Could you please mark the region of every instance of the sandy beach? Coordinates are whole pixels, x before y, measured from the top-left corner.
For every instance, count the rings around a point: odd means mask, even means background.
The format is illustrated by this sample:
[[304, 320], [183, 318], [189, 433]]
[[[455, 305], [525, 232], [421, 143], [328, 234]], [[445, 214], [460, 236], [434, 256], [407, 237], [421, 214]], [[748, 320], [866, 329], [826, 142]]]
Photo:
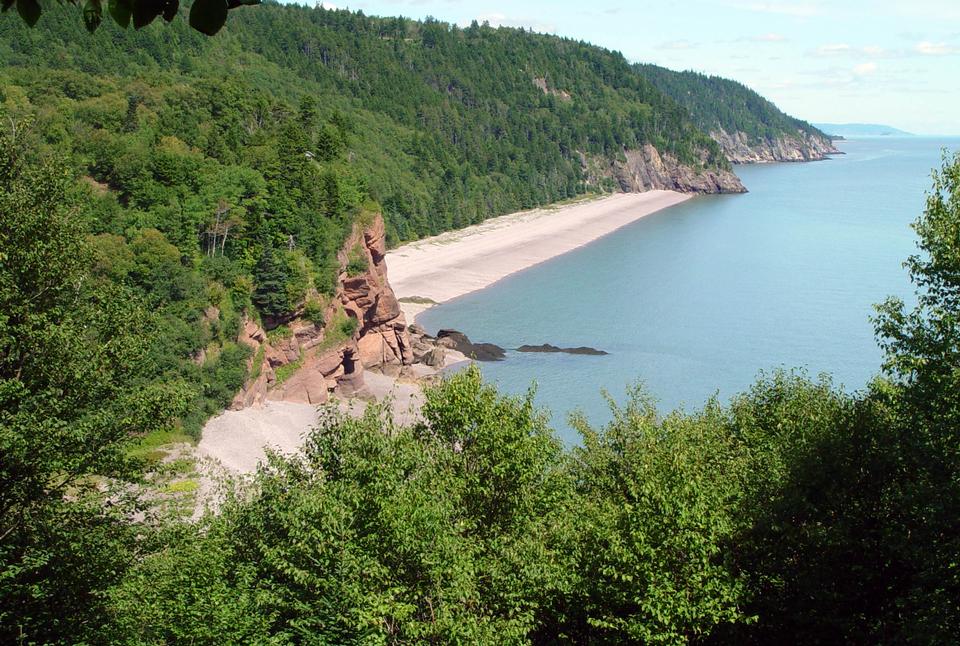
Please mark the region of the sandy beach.
[[[689, 199], [689, 195], [668, 191], [653, 191], [639, 194], [618, 194], [602, 198], [501, 216], [477, 225], [405, 245], [386, 254], [389, 280], [397, 296], [420, 302], [401, 302], [408, 323], [428, 307], [488, 286], [504, 277], [582, 246], [652, 213]], [[306, 404], [270, 401], [265, 406], [225, 412], [206, 423], [196, 456], [232, 475], [251, 474], [265, 457], [266, 446], [285, 454], [295, 453], [302, 445], [303, 438], [317, 422], [317, 407]], [[417, 416], [421, 393], [420, 386], [370, 372], [364, 374], [366, 399], [379, 401], [389, 396], [395, 420], [408, 424]], [[366, 401], [354, 400], [338, 403], [346, 415], [361, 415]], [[210, 499], [214, 478], [209, 474], [204, 478], [202, 499]]]
[[387, 253], [387, 264], [390, 283], [401, 303], [408, 322], [412, 322], [426, 308], [486, 287], [507, 276], [573, 250], [653, 213], [689, 199], [689, 194], [659, 190], [642, 193], [625, 193], [572, 204], [526, 211], [490, 219], [480, 224], [410, 243]]

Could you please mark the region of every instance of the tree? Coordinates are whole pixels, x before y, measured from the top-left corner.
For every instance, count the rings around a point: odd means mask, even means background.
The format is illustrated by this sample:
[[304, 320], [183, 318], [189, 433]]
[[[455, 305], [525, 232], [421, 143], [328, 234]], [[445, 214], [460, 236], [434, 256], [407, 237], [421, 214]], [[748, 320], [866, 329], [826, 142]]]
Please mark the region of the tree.
[[0, 423], [0, 639], [7, 642], [82, 642], [94, 627], [102, 590], [118, 578], [127, 563], [134, 536], [128, 525], [129, 501], [111, 483], [136, 475], [134, 465], [124, 458], [123, 448], [130, 437], [168, 424], [184, 403], [184, 393], [177, 388], [150, 385], [139, 364], [151, 331], [151, 318], [128, 291], [91, 280], [87, 272], [90, 259], [71, 199], [72, 176], [58, 161], [33, 160], [0, 133]]
[[254, 276], [256, 287], [252, 300], [262, 313], [273, 318], [281, 317], [291, 311], [292, 304], [289, 300], [286, 287], [289, 277], [287, 269], [282, 257], [278, 256], [271, 244], [267, 243], [264, 247], [254, 272]]
[[[177, 16], [180, 6], [179, 0], [107, 0], [109, 16], [120, 26], [126, 28], [132, 23], [135, 29], [140, 29], [150, 24], [160, 15], [168, 24]], [[211, 36], [217, 33], [225, 24], [229, 10], [240, 6], [260, 4], [260, 0], [195, 0], [190, 8], [189, 18], [190, 26], [198, 31]], [[84, 26], [91, 33], [97, 30], [103, 21], [103, 7], [105, 3], [101, 0], [86, 0], [81, 4], [81, 0], [67, 0], [71, 3], [81, 8]], [[32, 27], [38, 22], [43, 10], [39, 0], [3, 0], [2, 8], [4, 12], [14, 6], [25, 23]]]
[[583, 437], [583, 447], [574, 449], [574, 478], [579, 490], [576, 515], [578, 588], [566, 603], [570, 620], [567, 634], [577, 642], [682, 644], [711, 633], [718, 625], [745, 621], [742, 605], [747, 596], [746, 578], [733, 569], [727, 545], [740, 526], [737, 508], [745, 466], [744, 455], [727, 426], [725, 415], [715, 401], [697, 415], [672, 414], [660, 420], [650, 400], [637, 388], [622, 409], [611, 403], [613, 419], [603, 430], [594, 430], [580, 417], [573, 421]]

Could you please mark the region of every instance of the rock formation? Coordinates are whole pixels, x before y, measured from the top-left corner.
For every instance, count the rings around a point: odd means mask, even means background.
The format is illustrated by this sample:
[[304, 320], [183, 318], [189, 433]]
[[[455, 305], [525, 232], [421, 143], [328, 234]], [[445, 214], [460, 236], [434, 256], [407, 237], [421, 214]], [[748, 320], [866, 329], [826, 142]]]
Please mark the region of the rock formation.
[[[385, 261], [385, 229], [382, 217], [376, 214], [368, 221], [355, 226], [338, 257], [341, 268], [337, 293], [324, 312], [325, 327], [300, 319], [293, 319], [286, 327], [287, 334], [271, 339], [265, 330], [252, 320], [246, 320], [237, 340], [252, 349], [247, 372], [251, 376], [232, 402], [232, 408], [239, 409], [263, 403], [267, 399], [313, 404], [325, 403], [333, 391], [348, 397], [362, 390], [364, 370], [376, 370], [395, 376], [414, 361], [412, 345], [399, 304], [387, 280]], [[351, 319], [356, 321], [352, 334], [344, 338], [342, 330], [328, 329], [346, 323]], [[356, 273], [347, 272], [348, 265], [355, 270], [358, 265], [366, 268]]]
[[815, 161], [826, 159], [829, 155], [842, 154], [833, 144], [830, 138], [820, 136], [798, 129], [795, 136], [787, 135], [775, 138], [752, 138], [742, 132], [729, 133], [721, 129], [710, 133], [711, 137], [719, 143], [726, 157], [734, 164]]
[[367, 266], [366, 272], [352, 276], [345, 272], [341, 273], [339, 297], [345, 311], [359, 322], [358, 339], [359, 357], [362, 364], [368, 368], [377, 368], [393, 376], [399, 373], [402, 366], [413, 363], [412, 347], [401, 308], [387, 279], [385, 229], [383, 219], [378, 214], [367, 227], [356, 227], [340, 254], [341, 267], [347, 267], [349, 255], [360, 254]]
[[680, 163], [677, 158], [669, 154], [661, 154], [653, 145], [647, 144], [639, 148], [624, 151], [624, 160], [611, 160], [599, 157], [580, 157], [588, 184], [601, 185], [604, 179], [613, 180], [621, 192], [642, 192], [650, 190], [671, 190], [688, 193], [742, 193], [746, 191], [739, 178], [730, 170], [698, 168]]
[[561, 353], [577, 355], [603, 356], [609, 354], [608, 352], [585, 346], [566, 348], [557, 347], [551, 344], [542, 344], [538, 345], [523, 345], [517, 348], [517, 352], [528, 353]]

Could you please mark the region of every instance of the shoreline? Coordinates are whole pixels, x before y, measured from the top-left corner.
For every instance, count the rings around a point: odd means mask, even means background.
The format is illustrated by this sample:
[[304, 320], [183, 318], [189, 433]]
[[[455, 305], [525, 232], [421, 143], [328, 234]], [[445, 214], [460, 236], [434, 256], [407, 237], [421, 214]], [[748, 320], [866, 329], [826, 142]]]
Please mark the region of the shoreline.
[[641, 193], [622, 193], [499, 216], [475, 225], [406, 244], [388, 252], [386, 258], [389, 281], [408, 323], [412, 324], [422, 312], [436, 305], [487, 287], [508, 276], [579, 248], [642, 218], [690, 199], [694, 195], [664, 190], [654, 190]]

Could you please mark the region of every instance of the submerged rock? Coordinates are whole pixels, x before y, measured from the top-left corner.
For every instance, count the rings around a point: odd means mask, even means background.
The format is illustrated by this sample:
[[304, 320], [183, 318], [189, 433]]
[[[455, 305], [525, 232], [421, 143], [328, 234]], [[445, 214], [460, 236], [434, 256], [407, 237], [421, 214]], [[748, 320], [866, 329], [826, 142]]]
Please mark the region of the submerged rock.
[[597, 356], [610, 354], [608, 352], [585, 346], [570, 348], [562, 348], [549, 344], [542, 344], [540, 345], [523, 345], [516, 349], [519, 352], [534, 353], [563, 353], [579, 355], [593, 355]]

